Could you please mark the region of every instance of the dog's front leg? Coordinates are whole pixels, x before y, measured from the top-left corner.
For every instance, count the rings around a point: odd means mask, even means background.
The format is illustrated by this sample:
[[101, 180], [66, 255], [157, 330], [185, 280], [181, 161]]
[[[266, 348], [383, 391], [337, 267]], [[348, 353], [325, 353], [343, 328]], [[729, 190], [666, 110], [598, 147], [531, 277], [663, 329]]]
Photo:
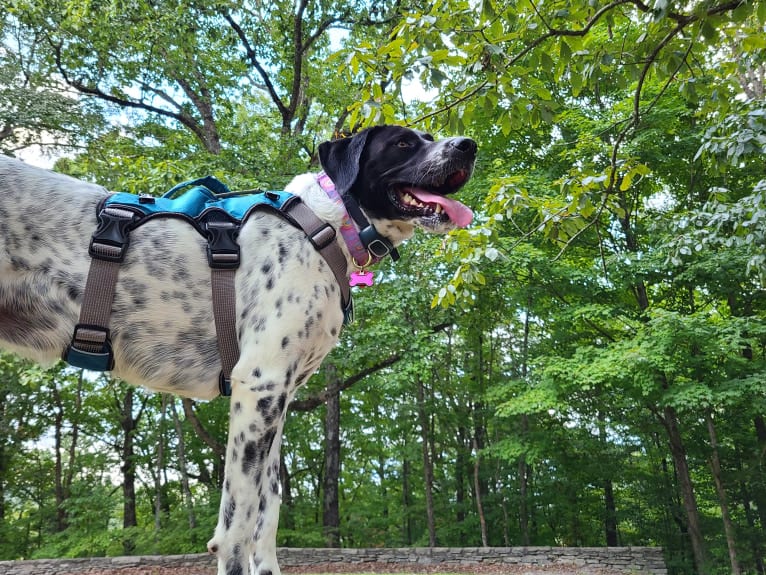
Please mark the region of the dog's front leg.
[[218, 521], [214, 537], [208, 543], [209, 551], [218, 555], [218, 575], [245, 575], [252, 571], [253, 575], [279, 575], [280, 571], [276, 560], [276, 534], [279, 510], [279, 483], [278, 476], [279, 454], [287, 397], [287, 392], [282, 383], [263, 375], [256, 369], [249, 378], [237, 382], [233, 376], [224, 486]]
[[279, 477], [280, 463], [280, 450], [284, 416], [283, 412], [278, 429], [278, 433], [272, 445], [266, 468], [266, 479], [262, 488], [266, 494], [265, 498], [259, 498], [259, 513], [254, 534], [255, 550], [251, 558], [251, 570], [254, 575], [280, 575], [276, 554], [276, 541], [281, 501], [281, 493]]

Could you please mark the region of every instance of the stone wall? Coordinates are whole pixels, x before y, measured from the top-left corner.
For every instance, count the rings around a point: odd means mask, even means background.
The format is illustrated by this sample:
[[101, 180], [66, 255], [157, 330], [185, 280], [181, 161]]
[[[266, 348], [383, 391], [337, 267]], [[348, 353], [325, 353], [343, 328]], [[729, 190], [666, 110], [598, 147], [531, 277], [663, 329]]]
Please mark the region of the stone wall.
[[[629, 575], [667, 575], [661, 548], [651, 547], [585, 548], [561, 547], [502, 547], [486, 548], [466, 547], [461, 548], [409, 548], [343, 549], [280, 548], [278, 554], [280, 565], [284, 568], [315, 565], [319, 568], [335, 563], [357, 564], [360, 572], [365, 571], [365, 565], [378, 562], [401, 564], [403, 572], [407, 572], [407, 566], [441, 565], [454, 567], [464, 565], [470, 571], [470, 565], [576, 565], [586, 573], [588, 568], [601, 568], [611, 572]], [[27, 561], [0, 561], [0, 575], [94, 574], [107, 572], [115, 575], [137, 569], [150, 573], [153, 568], [188, 568], [191, 575], [214, 573], [215, 561], [212, 556], [204, 554], [168, 556], [147, 556]]]

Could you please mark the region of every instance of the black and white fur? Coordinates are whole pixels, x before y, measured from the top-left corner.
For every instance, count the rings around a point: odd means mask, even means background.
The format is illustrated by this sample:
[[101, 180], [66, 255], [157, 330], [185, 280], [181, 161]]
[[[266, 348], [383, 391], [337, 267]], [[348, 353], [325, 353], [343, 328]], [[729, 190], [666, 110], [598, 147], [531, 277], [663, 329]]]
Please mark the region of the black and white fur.
[[[239, 236], [242, 263], [236, 274], [237, 326], [241, 356], [233, 372], [225, 477], [218, 524], [207, 548], [218, 556], [218, 575], [279, 575], [276, 552], [279, 499], [279, 451], [286, 408], [298, 387], [307, 380], [336, 342], [343, 323], [339, 286], [330, 268], [301, 231], [277, 216], [258, 212], [246, 221]], [[103, 188], [0, 156], [0, 346], [48, 365], [58, 359], [70, 339], [78, 316], [89, 265], [88, 244], [95, 227], [96, 206], [108, 192]], [[218, 394], [219, 361], [212, 310], [205, 240], [188, 224], [175, 218], [151, 219], [131, 235], [131, 243], [119, 275], [110, 326], [115, 356], [114, 376], [149, 389], [209, 400]], [[381, 125], [349, 138], [320, 145], [322, 166], [342, 193], [353, 195], [380, 233], [396, 245], [411, 235], [416, 227], [443, 234], [454, 227], [448, 216], [432, 206], [404, 202], [401, 187], [413, 184], [443, 194], [454, 192], [471, 176], [477, 145], [466, 137], [434, 141], [429, 135], [399, 127]], [[337, 227], [344, 213], [323, 193], [312, 174], [296, 177], [286, 190], [298, 195], [321, 218]]]

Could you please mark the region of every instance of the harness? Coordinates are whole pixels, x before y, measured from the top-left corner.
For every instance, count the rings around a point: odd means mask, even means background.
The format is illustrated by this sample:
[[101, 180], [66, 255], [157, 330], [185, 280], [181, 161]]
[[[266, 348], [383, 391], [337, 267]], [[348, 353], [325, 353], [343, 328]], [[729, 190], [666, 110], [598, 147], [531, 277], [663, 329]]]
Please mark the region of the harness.
[[[336, 231], [331, 225], [319, 219], [298, 197], [287, 192], [233, 192], [212, 176], [181, 183], [159, 198], [145, 194], [113, 193], [102, 200], [97, 207], [97, 228], [92, 236], [89, 248], [91, 263], [83, 296], [79, 320], [74, 330], [72, 340], [63, 353], [63, 359], [73, 366], [95, 371], [109, 371], [115, 366], [110, 336], [109, 323], [119, 269], [130, 243], [130, 233], [148, 221], [157, 218], [173, 217], [188, 221], [207, 241], [207, 258], [211, 273], [212, 301], [215, 326], [222, 369], [219, 376], [220, 395], [231, 395], [231, 372], [239, 357], [236, 323], [235, 273], [240, 263], [240, 249], [237, 238], [241, 226], [254, 211], [264, 210], [278, 215], [303, 231], [316, 250], [325, 258], [339, 283], [345, 323], [352, 320], [353, 306], [348, 279], [346, 275], [347, 263], [336, 239]], [[174, 199], [178, 191], [191, 186], [189, 190]]]

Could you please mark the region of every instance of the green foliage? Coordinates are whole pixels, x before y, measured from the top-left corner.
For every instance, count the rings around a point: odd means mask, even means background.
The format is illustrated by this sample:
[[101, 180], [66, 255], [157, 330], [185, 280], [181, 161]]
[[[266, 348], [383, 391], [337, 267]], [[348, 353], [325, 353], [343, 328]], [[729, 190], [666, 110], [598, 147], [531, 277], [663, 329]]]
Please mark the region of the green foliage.
[[[460, 196], [477, 210], [474, 225], [443, 238], [417, 236], [403, 247], [401, 262], [380, 264], [375, 288], [357, 293], [357, 319], [328, 358], [342, 381], [357, 381], [341, 393], [340, 541], [349, 547], [429, 544], [426, 468], [432, 465], [431, 496], [437, 545], [482, 545], [478, 493], [491, 545], [663, 545], [672, 573], [731, 572], [720, 497], [709, 465], [712, 449], [705, 417], [715, 423], [723, 484], [736, 539], [731, 543], [745, 571], [756, 572], [763, 553], [766, 341], [764, 282], [764, 45], [765, 3], [513, 2], [447, 0], [395, 3], [173, 3], [6, 0], [0, 3], [0, 149], [8, 152], [41, 139], [41, 130], [55, 132], [71, 153], [56, 168], [119, 190], [159, 193], [185, 178], [211, 173], [236, 188], [276, 188], [314, 162], [316, 144], [335, 130], [385, 121], [413, 125], [439, 135], [463, 133], [478, 139], [481, 151], [474, 178]], [[201, 551], [216, 521], [222, 461], [176, 403], [181, 436], [157, 397], [135, 396], [138, 528], [122, 529], [120, 385], [65, 369], [40, 370], [7, 355], [0, 360], [0, 557], [119, 554], [128, 536], [139, 554]], [[321, 407], [290, 413], [285, 433], [280, 545], [322, 545], [323, 414]], [[194, 415], [215, 443], [225, 442], [228, 403], [194, 404]], [[64, 497], [65, 527], [54, 498], [56, 470], [52, 431], [63, 406], [61, 466], [73, 474]], [[707, 557], [693, 565], [686, 472]], [[322, 369], [296, 397], [308, 403], [325, 389]], [[188, 473], [191, 494], [183, 491], [182, 472]], [[74, 457], [67, 450], [79, 429]], [[158, 445], [166, 455], [158, 469]]]

